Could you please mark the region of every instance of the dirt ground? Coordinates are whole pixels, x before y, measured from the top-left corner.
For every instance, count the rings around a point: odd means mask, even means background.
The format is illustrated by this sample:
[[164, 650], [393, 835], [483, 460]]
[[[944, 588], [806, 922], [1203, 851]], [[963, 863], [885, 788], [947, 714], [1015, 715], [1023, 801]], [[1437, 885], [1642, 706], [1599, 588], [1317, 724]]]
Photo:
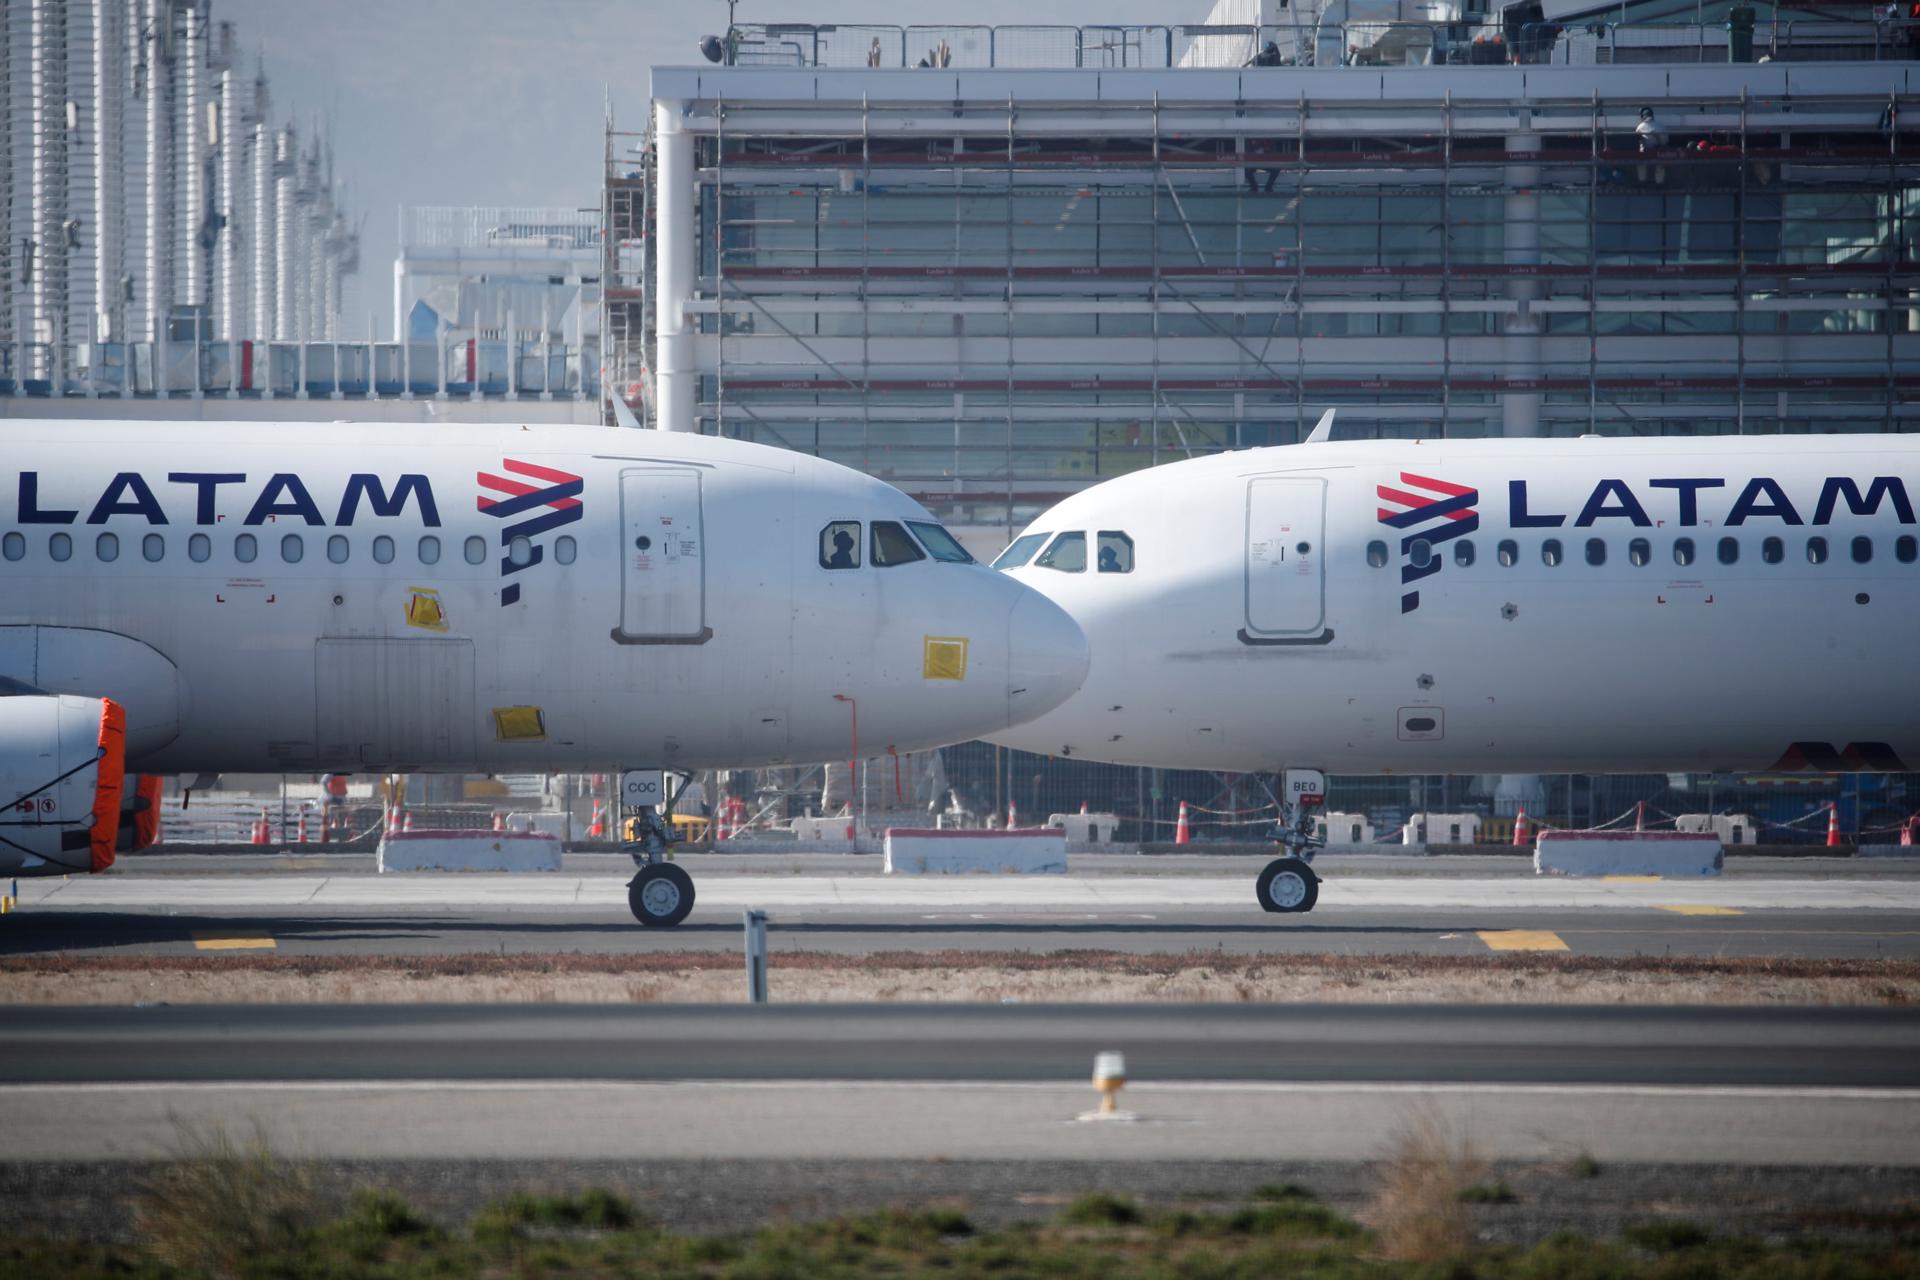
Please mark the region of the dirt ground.
[[[1544, 955], [1457, 957], [1171, 954], [1065, 952], [812, 954], [777, 957], [770, 972], [770, 995], [778, 1002], [984, 1002], [1561, 1003], [1628, 1005], [1908, 1005], [1920, 1000], [1920, 962], [1750, 959], [1599, 958]], [[641, 955], [485, 955], [421, 957], [0, 957], [0, 1005], [168, 1003], [731, 1003], [745, 1000], [745, 981], [739, 957], [712, 953], [653, 953]]]

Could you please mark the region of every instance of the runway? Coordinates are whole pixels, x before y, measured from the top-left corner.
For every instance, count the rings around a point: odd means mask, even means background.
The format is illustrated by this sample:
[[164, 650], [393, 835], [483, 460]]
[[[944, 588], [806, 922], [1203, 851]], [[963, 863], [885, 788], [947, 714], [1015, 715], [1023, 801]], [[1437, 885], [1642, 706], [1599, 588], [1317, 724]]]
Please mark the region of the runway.
[[1324, 857], [1321, 904], [1307, 916], [1262, 913], [1253, 900], [1254, 858], [1077, 856], [1070, 877], [884, 878], [873, 857], [693, 855], [683, 860], [697, 881], [698, 903], [688, 923], [668, 931], [641, 930], [627, 911], [623, 860], [601, 855], [573, 856], [560, 873], [511, 875], [374, 875], [369, 857], [324, 855], [131, 858], [106, 877], [20, 881], [21, 909], [0, 923], [0, 953], [191, 954], [220, 945], [300, 955], [427, 955], [476, 951], [614, 953], [738, 948], [743, 908], [770, 912], [775, 950], [1106, 949], [1156, 953], [1221, 948], [1238, 954], [1296, 952], [1468, 955], [1514, 947], [1599, 956], [1675, 955], [1870, 958], [1920, 956], [1920, 859], [1734, 858], [1724, 876], [1682, 880], [1575, 880], [1535, 877], [1523, 858]]
[[[18, 1010], [0, 1034], [0, 1093], [13, 1159], [140, 1159], [166, 1153], [185, 1127], [261, 1125], [278, 1147], [322, 1159], [675, 1158], [1245, 1160], [1371, 1158], [1412, 1115], [1429, 1114], [1464, 1128], [1489, 1155], [1517, 1159], [1587, 1150], [1606, 1161], [1920, 1165], [1920, 1015], [1902, 1011], [1360, 1008], [564, 1008], [511, 1007]], [[1129, 1122], [1086, 1122], [1092, 1054], [1108, 1048], [1127, 1054]]]

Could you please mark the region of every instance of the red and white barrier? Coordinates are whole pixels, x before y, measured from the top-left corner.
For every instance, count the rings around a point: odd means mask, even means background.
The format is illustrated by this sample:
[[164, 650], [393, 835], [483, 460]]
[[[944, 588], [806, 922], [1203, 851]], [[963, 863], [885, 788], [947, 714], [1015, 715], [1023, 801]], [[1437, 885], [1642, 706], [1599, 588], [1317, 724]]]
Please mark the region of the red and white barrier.
[[411, 871], [467, 871], [484, 872], [557, 871], [561, 869], [562, 843], [558, 837], [543, 833], [485, 832], [466, 830], [422, 830], [384, 837], [378, 849], [378, 869], [382, 872]]

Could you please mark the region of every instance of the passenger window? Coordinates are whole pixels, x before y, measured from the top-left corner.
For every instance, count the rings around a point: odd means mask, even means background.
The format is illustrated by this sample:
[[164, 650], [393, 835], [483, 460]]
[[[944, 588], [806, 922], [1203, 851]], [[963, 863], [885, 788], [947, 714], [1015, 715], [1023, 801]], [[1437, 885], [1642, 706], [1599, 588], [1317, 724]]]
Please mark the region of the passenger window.
[[991, 568], [1002, 570], [1021, 567], [1026, 564], [1045, 541], [1048, 535], [1041, 533], [1028, 533], [1014, 540], [992, 563]]
[[820, 534], [819, 562], [822, 567], [834, 570], [857, 569], [860, 565], [861, 524], [856, 521], [835, 521], [825, 526]]
[[1542, 545], [1542, 557], [1543, 563], [1550, 567], [1557, 566], [1562, 562], [1563, 552], [1562, 544], [1556, 539], [1546, 539]]
[[26, 547], [25, 536], [18, 532], [8, 532], [0, 542], [0, 554], [4, 554], [5, 559], [11, 561], [17, 561], [24, 558]]
[[557, 538], [554, 545], [555, 557], [556, 562], [560, 564], [571, 564], [576, 560], [577, 546], [575, 539], [570, 536], [562, 536]]
[[924, 559], [925, 554], [900, 523], [889, 521], [874, 521], [871, 525], [871, 563], [877, 567], [892, 567]]
[[1513, 567], [1518, 562], [1518, 551], [1517, 542], [1510, 540], [1503, 540], [1498, 543], [1497, 550], [1497, 561], [1503, 567]]
[[190, 536], [188, 546], [188, 553], [190, 560], [196, 563], [206, 562], [211, 556], [211, 542], [208, 534], [196, 533]]
[[1046, 567], [1057, 571], [1074, 573], [1083, 572], [1086, 567], [1086, 541], [1084, 533], [1075, 531], [1060, 534], [1035, 562], [1038, 567]]
[[524, 567], [532, 563], [533, 558], [532, 543], [526, 535], [516, 535], [510, 541], [508, 547], [508, 560], [514, 567]]
[[1369, 542], [1367, 546], [1367, 562], [1370, 567], [1378, 568], [1385, 567], [1388, 562], [1388, 549], [1385, 541], [1375, 540]]
[[418, 558], [422, 564], [435, 564], [440, 560], [441, 550], [439, 539], [431, 534], [420, 538], [417, 548]]
[[464, 558], [469, 565], [480, 565], [486, 560], [486, 544], [485, 539], [478, 536], [469, 536], [464, 542]]
[[1920, 542], [1912, 535], [1901, 535], [1895, 541], [1895, 554], [1898, 561], [1902, 563], [1914, 563], [1916, 559], [1920, 557]]
[[1722, 565], [1732, 565], [1738, 562], [1739, 556], [1739, 544], [1736, 538], [1730, 536], [1719, 539], [1717, 550], [1717, 558]]
[[119, 553], [119, 545], [117, 536], [109, 532], [101, 532], [96, 539], [96, 554], [98, 559], [103, 562], [111, 562], [116, 561]]
[[1851, 543], [1851, 558], [1855, 563], [1864, 564], [1869, 563], [1873, 557], [1873, 547], [1872, 538], [1865, 536], [1856, 536]]
[[51, 535], [49, 541], [49, 552], [51, 559], [57, 562], [63, 562], [69, 559], [72, 553], [72, 539], [67, 533], [58, 532]]
[[1651, 558], [1651, 551], [1650, 542], [1643, 538], [1635, 538], [1629, 541], [1628, 554], [1629, 563], [1636, 567], [1643, 567], [1649, 563]]
[[934, 523], [909, 521], [908, 526], [936, 561], [952, 563], [974, 563], [973, 558], [958, 541], [943, 527]]
[[1675, 540], [1673, 547], [1673, 557], [1676, 564], [1682, 566], [1689, 566], [1695, 562], [1695, 545], [1692, 539], [1683, 537]]
[[392, 537], [381, 535], [374, 539], [371, 548], [371, 554], [374, 561], [380, 564], [387, 564], [392, 562], [395, 556], [395, 545]]
[[304, 542], [301, 535], [289, 533], [281, 539], [280, 549], [283, 561], [290, 564], [298, 563], [304, 558]]
[[1427, 539], [1414, 539], [1409, 548], [1409, 561], [1413, 568], [1424, 569], [1431, 564], [1433, 557], [1433, 552], [1431, 544]]
[[1585, 546], [1585, 557], [1588, 564], [1595, 567], [1604, 566], [1607, 559], [1607, 547], [1605, 541], [1599, 538], [1589, 538]]
[[342, 564], [348, 561], [350, 553], [349, 541], [345, 535], [333, 535], [328, 538], [327, 549], [327, 555], [330, 562], [337, 564]]
[[257, 558], [257, 540], [253, 534], [244, 533], [236, 536], [234, 543], [234, 554], [237, 561], [243, 563], [251, 563]]
[[165, 544], [163, 536], [157, 533], [149, 533], [142, 538], [142, 553], [145, 560], [149, 562], [158, 562], [163, 559], [165, 552]]
[[1770, 536], [1763, 539], [1761, 547], [1762, 561], [1768, 564], [1780, 564], [1784, 559], [1784, 543], [1782, 539], [1776, 536]]
[[1470, 566], [1474, 563], [1476, 551], [1474, 543], [1469, 539], [1462, 539], [1456, 541], [1454, 549], [1454, 560], [1456, 565], [1460, 567]]
[[1808, 562], [1818, 565], [1825, 563], [1828, 557], [1828, 546], [1825, 538], [1817, 535], [1808, 538], [1806, 550]]

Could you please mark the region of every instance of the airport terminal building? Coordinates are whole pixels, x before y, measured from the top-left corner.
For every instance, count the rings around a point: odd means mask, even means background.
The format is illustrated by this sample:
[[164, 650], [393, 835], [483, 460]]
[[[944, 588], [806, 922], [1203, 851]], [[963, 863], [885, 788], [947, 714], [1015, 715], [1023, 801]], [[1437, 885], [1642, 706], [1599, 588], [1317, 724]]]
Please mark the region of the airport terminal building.
[[[609, 146], [609, 378], [657, 427], [733, 435], [828, 456], [897, 483], [990, 550], [1060, 496], [1123, 472], [1204, 452], [1295, 441], [1332, 405], [1343, 437], [1910, 431], [1920, 419], [1920, 64], [1870, 23], [1765, 22], [1744, 49], [1730, 43], [1724, 13], [1677, 26], [1637, 27], [1617, 8], [1590, 26], [1532, 23], [1498, 66], [1482, 51], [1501, 25], [1349, 23], [1342, 29], [1212, 25], [1156, 28], [737, 28], [719, 64], [655, 69], [649, 131]], [[1239, 66], [1271, 40], [1294, 65]]]

